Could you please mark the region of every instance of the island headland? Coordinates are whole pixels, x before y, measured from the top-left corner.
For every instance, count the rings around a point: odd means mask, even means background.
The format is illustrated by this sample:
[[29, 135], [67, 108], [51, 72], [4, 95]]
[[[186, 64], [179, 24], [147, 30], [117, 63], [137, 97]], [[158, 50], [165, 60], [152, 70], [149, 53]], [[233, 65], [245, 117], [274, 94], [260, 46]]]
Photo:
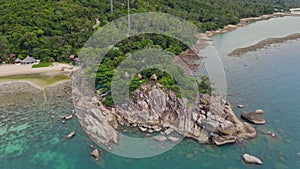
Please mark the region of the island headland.
[[[117, 129], [119, 125], [138, 127], [141, 131], [150, 133], [155, 132], [161, 133], [162, 137], [167, 137], [171, 133], [165, 131], [170, 131], [178, 133], [185, 137], [194, 139], [202, 143], [222, 145], [256, 137], [256, 130], [249, 124], [238, 119], [234, 113], [231, 105], [220, 96], [212, 96], [203, 94], [199, 94], [196, 99], [195, 103], [189, 105], [184, 98], [178, 98], [174, 92], [165, 88], [160, 84], [151, 82], [143, 84], [140, 89], [133, 90], [132, 98], [128, 104], [121, 108], [108, 108], [102, 104], [102, 97], [98, 95], [94, 95], [86, 89], [86, 81], [82, 70], [79, 69], [72, 74], [77, 74], [76, 78], [73, 78], [73, 99], [79, 121], [81, 125], [90, 137], [94, 141], [100, 145], [109, 145], [112, 143], [119, 144], [119, 135]], [[82, 78], [77, 78], [80, 73]]]

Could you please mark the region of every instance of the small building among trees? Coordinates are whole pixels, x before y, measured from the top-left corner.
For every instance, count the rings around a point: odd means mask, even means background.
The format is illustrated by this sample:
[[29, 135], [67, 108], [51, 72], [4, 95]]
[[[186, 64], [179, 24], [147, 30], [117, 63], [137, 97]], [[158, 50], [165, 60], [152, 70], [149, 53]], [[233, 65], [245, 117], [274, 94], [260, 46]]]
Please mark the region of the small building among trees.
[[32, 57], [28, 56], [20, 62], [22, 63], [20, 64], [32, 64], [37, 63], [37, 60]]
[[81, 62], [80, 58], [76, 55], [70, 55], [69, 58], [71, 62], [76, 63], [80, 63]]
[[16, 64], [21, 64], [22, 60], [18, 58], [13, 62]]

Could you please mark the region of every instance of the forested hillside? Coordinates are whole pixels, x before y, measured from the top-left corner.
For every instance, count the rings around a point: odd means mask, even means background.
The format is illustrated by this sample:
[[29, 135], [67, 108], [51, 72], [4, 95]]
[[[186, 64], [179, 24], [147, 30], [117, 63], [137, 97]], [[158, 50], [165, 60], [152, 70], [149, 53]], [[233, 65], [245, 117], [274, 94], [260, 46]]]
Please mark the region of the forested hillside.
[[280, 9], [287, 11], [291, 8], [295, 7], [299, 7], [300, 3], [300, 0], [234, 0], [237, 2], [249, 2], [261, 4], [269, 5], [274, 7], [279, 10], [282, 10]]
[[[42, 0], [0, 0], [0, 61], [12, 62], [13, 60], [9, 58], [9, 54], [17, 54], [19, 58], [23, 59], [27, 55], [31, 55], [43, 61], [51, 61], [68, 62], [69, 55], [74, 54], [78, 54], [79, 50], [87, 39], [97, 30], [94, 27], [96, 18], [100, 19], [100, 26], [104, 25], [110, 21], [123, 16], [127, 15], [127, 0], [114, 0], [114, 12], [111, 14], [110, 5], [110, 0], [54, 0], [50, 1]], [[234, 24], [238, 22], [239, 18], [255, 16], [274, 12], [274, 8], [271, 3], [267, 5], [260, 3], [241, 0], [237, 3], [237, 0], [189, 0], [185, 1], [179, 0], [153, 0], [149, 1], [143, 0], [130, 0], [131, 13], [155, 11], [164, 12], [182, 17], [194, 23], [203, 31], [217, 29], [228, 24]]]

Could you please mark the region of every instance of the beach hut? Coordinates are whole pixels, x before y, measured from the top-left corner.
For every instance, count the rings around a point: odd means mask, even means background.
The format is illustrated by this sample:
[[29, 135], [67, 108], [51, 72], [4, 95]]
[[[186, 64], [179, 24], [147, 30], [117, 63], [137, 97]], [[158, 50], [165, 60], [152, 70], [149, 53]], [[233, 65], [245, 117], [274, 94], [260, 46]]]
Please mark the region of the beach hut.
[[70, 55], [69, 58], [72, 62], [75, 58], [75, 55]]
[[14, 61], [15, 64], [19, 64], [23, 61], [22, 60], [18, 58]]
[[157, 81], [157, 77], [154, 73], [150, 78], [151, 81], [156, 82]]
[[69, 58], [71, 62], [77, 62], [77, 63], [81, 62], [80, 58], [76, 55], [70, 55]]
[[36, 62], [36, 60], [32, 57], [28, 56], [20, 62], [23, 64], [32, 64]]

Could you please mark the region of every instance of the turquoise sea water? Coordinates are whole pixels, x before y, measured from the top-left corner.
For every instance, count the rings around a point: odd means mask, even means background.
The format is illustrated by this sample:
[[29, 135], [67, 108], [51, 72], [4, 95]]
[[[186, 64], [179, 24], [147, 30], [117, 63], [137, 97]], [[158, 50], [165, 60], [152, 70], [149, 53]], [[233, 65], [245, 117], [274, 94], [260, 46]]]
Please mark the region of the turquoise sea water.
[[[264, 117], [268, 123], [261, 126], [255, 126], [259, 133], [258, 138], [247, 141], [240, 145], [236, 144], [219, 147], [214, 147], [207, 145], [202, 145], [192, 140], [186, 139], [171, 150], [161, 155], [150, 158], [140, 159], [134, 159], [119, 157], [102, 150], [103, 159], [97, 162], [91, 158], [89, 145], [93, 143], [80, 128], [77, 119], [73, 119], [62, 125], [59, 117], [70, 112], [72, 108], [71, 101], [63, 98], [53, 98], [46, 101], [42, 99], [34, 100], [33, 102], [20, 100], [14, 104], [4, 106], [0, 104], [0, 169], [34, 169], [38, 168], [53, 169], [95, 169], [99, 168], [110, 169], [167, 169], [171, 168], [178, 169], [188, 168], [193, 169], [238, 169], [243, 168], [286, 169], [295, 169], [300, 167], [300, 147], [299, 143], [300, 137], [300, 106], [299, 102], [300, 98], [300, 41], [292, 41], [264, 50], [249, 54], [240, 58], [230, 58], [222, 56], [226, 72], [228, 88], [228, 99], [234, 105], [243, 104], [248, 106], [244, 109], [236, 109], [237, 116], [243, 111], [255, 110], [259, 108], [265, 110]], [[264, 164], [260, 167], [253, 165], [244, 164], [241, 158], [242, 153], [249, 153], [261, 158]], [[71, 130], [76, 130], [76, 136], [70, 140], [63, 139]], [[263, 132], [274, 132], [277, 137], [273, 138]]]

